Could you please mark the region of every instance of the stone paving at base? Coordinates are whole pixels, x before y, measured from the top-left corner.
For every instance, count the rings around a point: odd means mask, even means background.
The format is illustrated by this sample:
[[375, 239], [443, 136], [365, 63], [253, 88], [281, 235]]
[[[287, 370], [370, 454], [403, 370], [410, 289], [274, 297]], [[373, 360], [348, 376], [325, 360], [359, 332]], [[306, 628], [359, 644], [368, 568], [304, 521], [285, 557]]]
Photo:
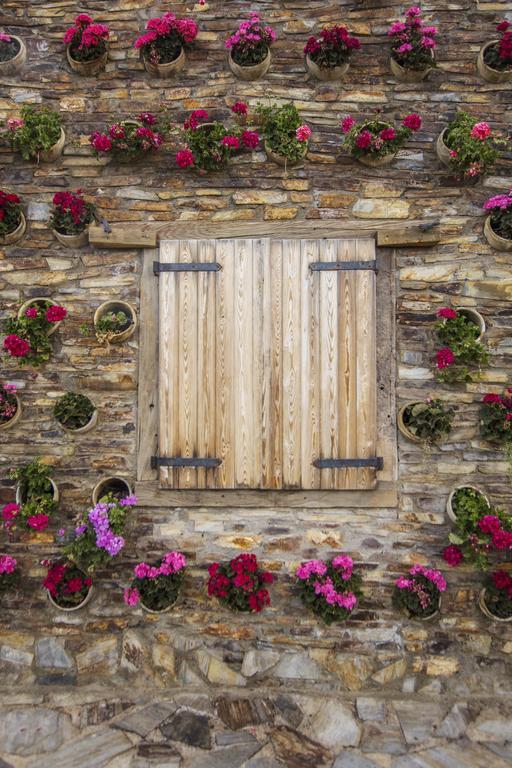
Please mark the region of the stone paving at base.
[[155, 699], [135, 697], [130, 689], [104, 691], [95, 686], [72, 692], [63, 688], [25, 694], [5, 691], [0, 700], [0, 768], [509, 768], [512, 763], [512, 700], [448, 701], [415, 698], [392, 699], [362, 696], [351, 699], [263, 689], [249, 696], [233, 690], [212, 692], [167, 690]]

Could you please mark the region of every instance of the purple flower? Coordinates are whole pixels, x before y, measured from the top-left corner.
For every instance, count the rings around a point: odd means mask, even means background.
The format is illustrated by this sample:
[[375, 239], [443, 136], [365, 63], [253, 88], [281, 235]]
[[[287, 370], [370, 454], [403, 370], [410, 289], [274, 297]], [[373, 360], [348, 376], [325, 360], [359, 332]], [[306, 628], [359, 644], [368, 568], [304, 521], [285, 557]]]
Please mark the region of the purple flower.
[[81, 525], [76, 527], [75, 529], [75, 533], [76, 537], [78, 537], [84, 534], [87, 529], [87, 524], [83, 524]]
[[135, 506], [137, 503], [137, 499], [135, 495], [129, 495], [119, 501], [119, 505], [123, 507], [128, 506]]

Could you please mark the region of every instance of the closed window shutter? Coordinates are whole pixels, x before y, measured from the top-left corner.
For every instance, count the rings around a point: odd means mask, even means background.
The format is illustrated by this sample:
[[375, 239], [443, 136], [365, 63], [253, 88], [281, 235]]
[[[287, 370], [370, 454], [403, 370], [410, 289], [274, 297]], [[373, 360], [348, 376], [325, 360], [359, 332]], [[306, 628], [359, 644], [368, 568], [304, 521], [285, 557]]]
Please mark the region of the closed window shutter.
[[160, 247], [160, 417], [159, 444], [160, 484], [168, 488], [369, 489], [376, 485], [376, 297], [375, 249], [373, 240], [311, 240], [259, 239], [164, 241]]

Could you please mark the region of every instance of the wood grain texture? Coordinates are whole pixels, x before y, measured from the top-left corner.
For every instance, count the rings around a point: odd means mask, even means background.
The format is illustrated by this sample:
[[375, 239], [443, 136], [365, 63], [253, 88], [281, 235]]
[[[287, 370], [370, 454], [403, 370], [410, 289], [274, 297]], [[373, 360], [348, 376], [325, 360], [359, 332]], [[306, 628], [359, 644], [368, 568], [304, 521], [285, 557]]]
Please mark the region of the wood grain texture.
[[[154, 479], [156, 472], [150, 467], [151, 457], [158, 453], [159, 401], [158, 397], [159, 383], [157, 373], [159, 368], [158, 349], [159, 323], [159, 283], [153, 273], [152, 262], [158, 258], [158, 251], [150, 249], [144, 252], [140, 292], [139, 329], [138, 405], [137, 410], [137, 481]], [[92, 387], [88, 376], [83, 385]]]

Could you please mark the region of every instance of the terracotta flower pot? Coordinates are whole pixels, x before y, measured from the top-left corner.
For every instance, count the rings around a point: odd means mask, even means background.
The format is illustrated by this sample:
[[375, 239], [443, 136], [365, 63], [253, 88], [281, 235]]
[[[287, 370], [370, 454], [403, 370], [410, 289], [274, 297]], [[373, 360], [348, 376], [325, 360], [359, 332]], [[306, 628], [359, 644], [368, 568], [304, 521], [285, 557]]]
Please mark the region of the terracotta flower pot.
[[122, 343], [133, 336], [138, 324], [137, 314], [135, 308], [129, 303], [122, 301], [107, 301], [100, 305], [95, 312], [94, 317], [94, 326], [96, 326], [101, 317], [109, 312], [115, 312], [124, 311], [127, 316], [131, 317], [132, 321], [130, 325], [124, 330], [114, 334], [109, 341], [110, 344]]
[[305, 141], [305, 149], [303, 158], [297, 161], [291, 162], [285, 157], [271, 150], [266, 140], [264, 144], [265, 151], [269, 159], [279, 165], [287, 168], [291, 168], [296, 167], [302, 164], [307, 153], [308, 144]]
[[[44, 302], [50, 303], [52, 305], [56, 305], [57, 303], [51, 299], [47, 297], [36, 297], [31, 299], [30, 299], [23, 303], [18, 311], [18, 319], [21, 319], [24, 315], [26, 310], [30, 307], [36, 305], [36, 306], [40, 305]], [[47, 335], [50, 336], [56, 332], [62, 321], [57, 321], [59, 322], [52, 323]]]
[[445, 166], [450, 167], [451, 165], [451, 159], [450, 150], [444, 142], [444, 138], [448, 128], [445, 128], [439, 135], [436, 142], [436, 153], [438, 158]]
[[[423, 81], [428, 75], [432, 71], [433, 67], [429, 66], [423, 69], [419, 70], [408, 68], [401, 65], [390, 55], [390, 68], [393, 75], [399, 82], [416, 83]], [[434, 59], [433, 53], [431, 52], [432, 59]]]
[[422, 401], [409, 401], [402, 406], [399, 410], [397, 416], [397, 425], [400, 432], [409, 440], [416, 443], [420, 443], [422, 442], [421, 438], [411, 432], [406, 425], [404, 419], [404, 415], [406, 411], [411, 407], [417, 404]]
[[504, 623], [512, 621], [512, 615], [506, 618], [502, 617], [498, 617], [493, 614], [489, 609], [485, 601], [486, 590], [484, 587], [480, 592], [479, 597], [478, 604], [483, 614], [487, 617], [494, 621]]
[[61, 128], [61, 134], [59, 139], [49, 150], [43, 151], [39, 153], [38, 159], [43, 162], [51, 162], [55, 160], [62, 155], [63, 150], [65, 145], [66, 137], [65, 133], [63, 128]]
[[15, 398], [17, 406], [15, 414], [8, 421], [0, 422], [0, 430], [6, 430], [14, 426], [19, 420], [21, 418], [22, 412], [21, 402], [17, 394], [13, 392], [12, 395]]
[[184, 49], [182, 48], [177, 58], [170, 62], [161, 64], [153, 64], [143, 57], [144, 66], [147, 72], [156, 77], [164, 79], [172, 77], [181, 71], [185, 65], [186, 61], [186, 57]]
[[82, 427], [74, 429], [67, 427], [60, 422], [59, 421], [59, 425], [63, 431], [72, 434], [83, 434], [90, 431], [97, 425], [98, 419], [98, 412], [96, 408], [87, 424]]
[[101, 56], [89, 61], [78, 61], [72, 58], [69, 44], [66, 49], [66, 56], [70, 67], [73, 71], [82, 76], [92, 76], [105, 69], [108, 58], [108, 48]]
[[330, 82], [339, 80], [348, 70], [350, 66], [349, 61], [344, 62], [342, 65], [330, 68], [328, 67], [321, 67], [312, 60], [309, 55], [306, 55], [305, 60], [305, 64], [307, 71], [316, 78], [322, 81], [326, 81]]
[[242, 66], [236, 63], [233, 59], [230, 50], [228, 53], [228, 64], [231, 71], [238, 79], [246, 81], [254, 81], [264, 76], [267, 72], [270, 66], [272, 57], [270, 47], [264, 60], [255, 65], [249, 66]]
[[0, 245], [12, 245], [22, 239], [26, 231], [27, 227], [26, 217], [23, 212], [20, 212], [20, 221], [15, 230], [3, 236], [0, 236]]
[[54, 237], [63, 245], [67, 248], [71, 248], [75, 249], [80, 248], [88, 244], [89, 240], [89, 227], [88, 227], [80, 233], [72, 235], [67, 235], [59, 232], [55, 229], [52, 230]]
[[141, 607], [146, 613], [154, 615], [164, 614], [172, 610], [172, 609], [176, 604], [178, 599], [178, 595], [175, 600], [169, 605], [161, 610], [157, 610], [151, 609], [146, 606], [141, 598], [139, 602]]
[[[49, 481], [51, 484], [53, 492], [53, 500], [57, 503], [59, 502], [60, 496], [58, 487], [52, 478], [49, 478]], [[22, 495], [20, 485], [16, 485], [16, 503], [21, 505], [24, 501]]]
[[79, 604], [75, 606], [69, 607], [65, 607], [61, 606], [54, 600], [49, 591], [47, 593], [48, 599], [52, 606], [60, 611], [67, 612], [74, 612], [79, 610], [83, 608], [88, 604], [92, 597], [94, 589], [94, 587], [91, 583], [87, 594], [83, 601]]
[[472, 308], [466, 307], [461, 307], [457, 309], [458, 313], [463, 315], [472, 322], [479, 328], [479, 335], [476, 340], [480, 342], [484, 335], [486, 330], [486, 326], [485, 321], [481, 314], [476, 310]]
[[125, 488], [125, 493], [122, 494], [127, 496], [132, 494], [132, 490], [127, 480], [123, 478], [115, 476], [111, 476], [101, 479], [95, 486], [93, 490], [92, 497], [93, 505], [96, 505], [107, 489], [106, 486], [110, 483], [115, 482], [120, 485], [123, 484]]
[[9, 35], [11, 39], [17, 42], [19, 46], [19, 50], [12, 59], [0, 62], [0, 75], [2, 76], [14, 74], [22, 69], [27, 59], [27, 50], [25, 44], [22, 39], [14, 35]]
[[446, 513], [451, 522], [455, 524], [457, 521], [457, 516], [453, 508], [453, 498], [457, 490], [468, 489], [474, 490], [483, 496], [487, 503], [490, 505], [489, 499], [486, 494], [481, 491], [476, 487], [472, 485], [467, 484], [457, 486], [451, 490], [447, 499], [446, 506]]
[[484, 234], [487, 241], [492, 248], [501, 251], [512, 251], [512, 239], [504, 238], [497, 234], [492, 227], [490, 214], [486, 219], [484, 225]]
[[380, 167], [390, 165], [395, 159], [397, 155], [397, 152], [385, 155], [381, 157], [374, 158], [370, 156], [361, 155], [357, 157], [358, 162], [366, 166], [371, 167]]
[[488, 82], [495, 83], [504, 83], [512, 80], [512, 69], [504, 70], [502, 71], [493, 69], [486, 64], [484, 58], [486, 50], [491, 46], [499, 44], [499, 40], [493, 40], [483, 45], [479, 52], [477, 59], [477, 70], [481, 77]]

